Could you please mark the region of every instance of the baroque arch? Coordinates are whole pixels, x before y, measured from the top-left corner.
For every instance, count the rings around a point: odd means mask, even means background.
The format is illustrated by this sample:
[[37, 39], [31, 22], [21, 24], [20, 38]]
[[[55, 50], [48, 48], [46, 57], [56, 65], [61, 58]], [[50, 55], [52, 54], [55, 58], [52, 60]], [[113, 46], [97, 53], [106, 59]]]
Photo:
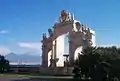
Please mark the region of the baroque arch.
[[[59, 22], [55, 23], [52, 29], [48, 29], [48, 35], [47, 37], [44, 33], [42, 43], [43, 44], [42, 47], [42, 57], [43, 55], [42, 59], [43, 59], [42, 65], [46, 66], [46, 67], [50, 66], [55, 67], [64, 67], [64, 57], [63, 57], [66, 52], [65, 53], [65, 48], [66, 46], [64, 42], [66, 34], [68, 34], [68, 43], [69, 41], [68, 45], [69, 50], [68, 54], [69, 58], [69, 62], [72, 66], [74, 61], [77, 57], [79, 52], [80, 53], [87, 45], [88, 47], [91, 43], [91, 42], [95, 44], [95, 32], [90, 29], [85, 25], [81, 24], [79, 21], [75, 20], [73, 15], [71, 13], [64, 10], [63, 11], [62, 10], [59, 18]], [[51, 60], [51, 61], [48, 60], [52, 59]], [[94, 38], [93, 36], [94, 33]], [[51, 54], [51, 58], [50, 56]]]

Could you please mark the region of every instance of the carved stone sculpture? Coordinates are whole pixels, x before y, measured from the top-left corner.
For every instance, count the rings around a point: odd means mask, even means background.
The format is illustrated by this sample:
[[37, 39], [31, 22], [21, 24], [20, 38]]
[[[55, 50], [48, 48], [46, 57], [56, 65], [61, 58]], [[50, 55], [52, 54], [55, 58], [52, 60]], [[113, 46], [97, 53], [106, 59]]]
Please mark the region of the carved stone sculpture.
[[43, 35], [43, 40], [47, 39], [46, 34], [45, 32]]
[[72, 19], [72, 17], [70, 13], [65, 10], [62, 10], [61, 13], [60, 18], [60, 22], [71, 21]]
[[52, 29], [49, 28], [48, 31], [50, 37], [53, 36], [53, 32]]

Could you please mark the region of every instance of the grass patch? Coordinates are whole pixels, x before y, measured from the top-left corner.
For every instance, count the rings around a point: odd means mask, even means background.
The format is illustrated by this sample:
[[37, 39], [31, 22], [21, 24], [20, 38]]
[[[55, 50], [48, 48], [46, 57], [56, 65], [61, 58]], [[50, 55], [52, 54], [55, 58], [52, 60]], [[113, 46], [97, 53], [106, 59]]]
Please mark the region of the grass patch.
[[0, 77], [13, 78], [29, 78], [31, 76], [27, 75], [15, 74], [0, 74]]
[[72, 77], [70, 76], [42, 76], [36, 75], [22, 74], [0, 74], [0, 77], [13, 78], [24, 78], [25, 79], [32, 78], [45, 79], [72, 79]]

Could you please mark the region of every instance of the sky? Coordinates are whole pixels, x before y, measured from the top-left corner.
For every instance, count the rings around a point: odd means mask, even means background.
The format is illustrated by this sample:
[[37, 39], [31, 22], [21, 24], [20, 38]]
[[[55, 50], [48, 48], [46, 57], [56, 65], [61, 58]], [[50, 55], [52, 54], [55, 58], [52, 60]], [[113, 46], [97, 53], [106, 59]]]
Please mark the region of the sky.
[[96, 43], [99, 45], [105, 46], [110, 45], [114, 45], [119, 46], [120, 44], [120, 37], [119, 39], [120, 33], [119, 34], [120, 26], [120, 0], [0, 0], [0, 53], [4, 55], [9, 54], [7, 53], [13, 52], [18, 54], [29, 53], [29, 52], [33, 53], [37, 55], [41, 54], [41, 42], [42, 34], [45, 32], [47, 32], [47, 29], [52, 27], [57, 20], [58, 20], [60, 13], [61, 10], [67, 10], [75, 15], [75, 19], [80, 21], [81, 23], [86, 24], [96, 32]]

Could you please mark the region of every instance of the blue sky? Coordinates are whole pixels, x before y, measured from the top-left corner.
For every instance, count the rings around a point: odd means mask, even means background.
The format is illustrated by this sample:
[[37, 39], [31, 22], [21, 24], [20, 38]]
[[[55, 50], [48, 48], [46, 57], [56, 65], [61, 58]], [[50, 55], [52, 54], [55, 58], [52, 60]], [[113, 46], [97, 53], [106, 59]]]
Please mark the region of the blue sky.
[[40, 40], [41, 42], [42, 33], [47, 32], [47, 29], [51, 27], [57, 21], [61, 10], [65, 9], [75, 14], [75, 19], [79, 20], [84, 24], [88, 24], [89, 27], [96, 31], [96, 43], [100, 45], [107, 45], [109, 44], [118, 45], [116, 46], [120, 45], [120, 37], [119, 39], [120, 32], [119, 34], [120, 26], [120, 0], [0, 0], [0, 53], [13, 52], [19, 53], [32, 52], [32, 53], [35, 52], [39, 53], [40, 51]]

